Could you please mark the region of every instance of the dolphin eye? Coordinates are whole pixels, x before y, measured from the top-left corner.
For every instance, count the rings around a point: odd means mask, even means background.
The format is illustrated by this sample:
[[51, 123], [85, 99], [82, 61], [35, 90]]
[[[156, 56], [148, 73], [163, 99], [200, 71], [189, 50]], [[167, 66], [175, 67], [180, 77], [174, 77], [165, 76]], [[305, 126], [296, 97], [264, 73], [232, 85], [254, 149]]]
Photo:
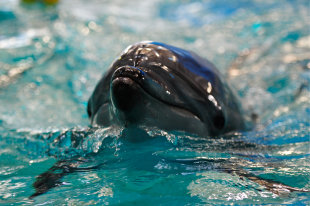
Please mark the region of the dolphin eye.
[[225, 118], [223, 114], [224, 113], [221, 113], [217, 114], [215, 117], [214, 115], [213, 122], [215, 127], [220, 130], [223, 129], [224, 125], [225, 127]]

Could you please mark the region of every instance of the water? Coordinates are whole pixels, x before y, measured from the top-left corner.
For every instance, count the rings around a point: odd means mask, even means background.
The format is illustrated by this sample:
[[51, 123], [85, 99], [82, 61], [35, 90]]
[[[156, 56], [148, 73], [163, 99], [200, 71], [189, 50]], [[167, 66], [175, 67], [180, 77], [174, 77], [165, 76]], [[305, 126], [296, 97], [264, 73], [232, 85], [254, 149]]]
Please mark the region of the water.
[[[25, 5], [16, 0], [1, 0], [0, 5], [0, 196], [0, 205], [49, 205], [66, 204], [70, 205], [117, 204], [163, 205], [222, 204], [275, 204], [308, 205], [310, 200], [309, 192], [273, 193], [255, 182], [238, 176], [238, 172], [245, 171], [265, 179], [274, 180], [293, 187], [310, 189], [309, 177], [310, 171], [309, 157], [310, 109], [310, 66], [309, 1], [303, 1], [178, 1], [171, 0], [135, 1], [105, 1], [67, 0], [54, 7], [46, 7], [37, 4]], [[152, 137], [144, 141], [126, 140], [120, 137], [127, 133], [118, 128], [95, 128], [88, 131], [89, 122], [86, 112], [87, 101], [96, 83], [121, 51], [129, 45], [142, 40], [159, 41], [194, 51], [212, 61], [230, 81], [241, 97], [246, 113], [256, 118], [256, 127], [249, 131], [204, 139], [188, 134], [162, 131], [150, 128], [145, 131]], [[60, 170], [61, 163], [72, 170], [58, 179], [60, 186], [52, 188], [45, 194], [29, 199], [35, 191], [32, 185], [38, 176], [57, 164]], [[147, 135], [140, 131], [136, 136]]]

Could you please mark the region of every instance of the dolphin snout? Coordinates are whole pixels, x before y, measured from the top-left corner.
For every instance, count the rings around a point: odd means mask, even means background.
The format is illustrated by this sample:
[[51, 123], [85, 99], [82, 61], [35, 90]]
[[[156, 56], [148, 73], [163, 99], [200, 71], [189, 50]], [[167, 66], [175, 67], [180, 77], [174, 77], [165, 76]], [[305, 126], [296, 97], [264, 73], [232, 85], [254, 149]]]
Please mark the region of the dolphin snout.
[[141, 80], [144, 79], [144, 72], [140, 69], [136, 67], [130, 66], [123, 66], [115, 70], [115, 71], [112, 77], [112, 81], [117, 78], [120, 77], [127, 77], [135, 81], [139, 81], [136, 83], [140, 83]]
[[144, 72], [139, 69], [134, 67], [128, 66], [124, 66], [119, 68], [114, 72], [114, 73], [111, 80], [111, 96], [113, 104], [118, 110], [125, 112], [129, 112], [133, 110], [139, 103], [141, 99], [141, 91], [142, 89], [140, 85], [142, 80], [144, 77]]

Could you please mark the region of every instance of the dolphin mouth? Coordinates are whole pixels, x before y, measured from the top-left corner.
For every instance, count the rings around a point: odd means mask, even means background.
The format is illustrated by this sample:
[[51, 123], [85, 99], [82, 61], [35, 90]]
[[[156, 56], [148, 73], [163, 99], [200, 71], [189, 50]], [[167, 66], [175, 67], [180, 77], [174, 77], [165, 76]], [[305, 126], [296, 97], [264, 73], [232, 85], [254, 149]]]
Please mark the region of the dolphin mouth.
[[113, 74], [111, 80], [111, 86], [112, 92], [114, 97], [112, 98], [115, 105], [119, 109], [123, 111], [128, 111], [136, 105], [137, 101], [141, 101], [141, 91], [153, 98], [172, 108], [173, 110], [188, 116], [191, 116], [203, 122], [199, 115], [192, 111], [187, 108], [181, 106], [163, 98], [159, 98], [158, 95], [154, 95], [150, 89], [150, 85], [146, 85], [148, 79], [144, 71], [136, 67], [130, 66], [124, 66], [117, 69]]

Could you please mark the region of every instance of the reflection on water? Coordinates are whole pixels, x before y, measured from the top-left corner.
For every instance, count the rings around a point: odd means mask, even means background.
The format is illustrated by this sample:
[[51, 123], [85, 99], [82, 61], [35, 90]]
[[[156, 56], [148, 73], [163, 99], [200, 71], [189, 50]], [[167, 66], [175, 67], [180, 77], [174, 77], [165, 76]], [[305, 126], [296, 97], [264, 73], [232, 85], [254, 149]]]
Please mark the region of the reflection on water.
[[[0, 189], [0, 204], [73, 204], [162, 203], [175, 204], [179, 203], [240, 204], [308, 204], [310, 192], [275, 193], [253, 180], [254, 176], [298, 188], [309, 189], [309, 183], [310, 83], [309, 5], [307, 1], [250, 1], [244, 0], [236, 2], [218, 1], [125, 1], [73, 0], [61, 1], [55, 6], [44, 6], [36, 4], [22, 4], [16, 0], [0, 1]], [[136, 141], [138, 138], [126, 139], [120, 128], [94, 128], [89, 130], [86, 109], [87, 101], [95, 85], [120, 51], [129, 45], [142, 40], [152, 40], [159, 41], [197, 52], [214, 63], [229, 80], [240, 96], [247, 114], [255, 118], [257, 123], [253, 131], [226, 135], [220, 137], [205, 139], [182, 133], [162, 131], [150, 128], [146, 131], [150, 137], [145, 141]], [[65, 167], [70, 169], [57, 180], [61, 186], [51, 188], [47, 193], [32, 199], [28, 199], [35, 191], [32, 186], [36, 176], [49, 171], [62, 175]], [[60, 168], [59, 160], [65, 161]]]

